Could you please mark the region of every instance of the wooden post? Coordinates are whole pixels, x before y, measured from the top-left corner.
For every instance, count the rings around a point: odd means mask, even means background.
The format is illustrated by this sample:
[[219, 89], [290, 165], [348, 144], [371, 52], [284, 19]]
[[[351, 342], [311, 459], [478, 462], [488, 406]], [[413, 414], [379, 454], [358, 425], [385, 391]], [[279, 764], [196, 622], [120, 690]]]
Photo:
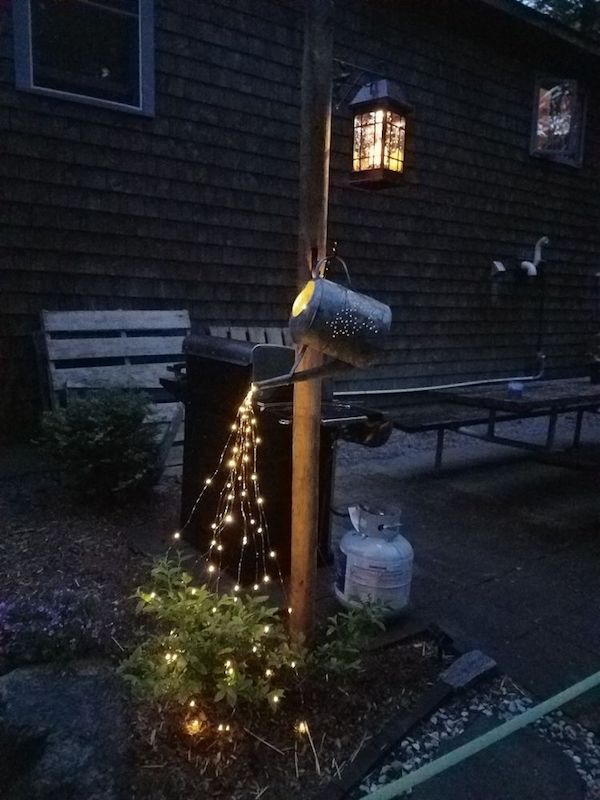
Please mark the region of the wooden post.
[[[304, 286], [315, 263], [326, 254], [331, 118], [331, 92], [333, 17], [334, 0], [306, 0], [306, 17], [303, 60], [301, 109], [299, 234], [298, 269], [298, 288]], [[294, 636], [304, 636], [308, 642], [313, 633], [316, 580], [319, 507], [319, 450], [321, 403], [321, 380], [314, 379], [295, 384], [293, 422], [292, 523], [290, 598], [292, 610], [290, 629]], [[300, 368], [316, 367], [321, 363], [321, 355], [309, 349]]]

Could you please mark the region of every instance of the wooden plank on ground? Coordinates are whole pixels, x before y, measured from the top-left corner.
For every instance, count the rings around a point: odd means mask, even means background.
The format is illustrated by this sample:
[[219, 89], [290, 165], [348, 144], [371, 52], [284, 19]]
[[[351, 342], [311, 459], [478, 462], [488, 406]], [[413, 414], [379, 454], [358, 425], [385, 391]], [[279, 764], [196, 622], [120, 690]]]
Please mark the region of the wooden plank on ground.
[[184, 336], [179, 335], [171, 336], [107, 337], [103, 338], [63, 339], [53, 339], [48, 337], [47, 348], [50, 360], [75, 360], [105, 358], [124, 358], [144, 356], [172, 356], [176, 358], [182, 355], [182, 345]]
[[340, 779], [335, 779], [317, 794], [317, 800], [343, 800], [402, 740], [419, 723], [430, 716], [445, 701], [456, 691], [467, 687], [493, 670], [496, 665], [494, 661], [482, 652], [475, 650], [458, 657], [448, 669], [441, 673], [437, 681], [420, 696], [412, 710], [389, 723], [365, 745], [355, 760], [346, 764]]
[[189, 313], [185, 310], [151, 310], [79, 311], [51, 311], [43, 310], [42, 314], [43, 326], [46, 332], [69, 331], [161, 330], [186, 330], [190, 328]]

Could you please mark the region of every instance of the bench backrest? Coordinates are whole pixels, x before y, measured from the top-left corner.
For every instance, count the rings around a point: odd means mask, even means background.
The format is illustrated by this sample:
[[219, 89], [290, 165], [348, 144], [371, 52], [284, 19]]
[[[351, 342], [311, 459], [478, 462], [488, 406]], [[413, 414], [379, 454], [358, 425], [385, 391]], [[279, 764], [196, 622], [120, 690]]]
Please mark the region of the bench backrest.
[[87, 389], [110, 387], [128, 388], [144, 390], [160, 401], [161, 386], [158, 379], [165, 375], [167, 365], [183, 360], [182, 351], [183, 338], [190, 332], [190, 319], [187, 310], [117, 310], [113, 311], [42, 311], [42, 336], [48, 387], [48, 404], [56, 408], [69, 390], [77, 393]]
[[278, 345], [293, 346], [290, 334], [288, 328], [274, 327], [244, 327], [222, 326], [209, 326], [208, 331], [209, 335], [223, 338], [227, 338], [240, 341], [246, 341], [255, 342], [261, 344], [273, 344]]

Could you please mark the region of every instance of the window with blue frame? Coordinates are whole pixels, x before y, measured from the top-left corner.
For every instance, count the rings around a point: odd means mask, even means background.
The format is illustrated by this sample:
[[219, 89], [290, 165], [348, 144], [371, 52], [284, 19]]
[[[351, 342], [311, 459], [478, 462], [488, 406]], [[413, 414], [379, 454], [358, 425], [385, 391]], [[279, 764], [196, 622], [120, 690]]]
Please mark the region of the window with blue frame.
[[153, 0], [23, 0], [15, 5], [15, 41], [17, 88], [63, 97], [67, 99], [113, 107], [152, 115], [154, 108]]

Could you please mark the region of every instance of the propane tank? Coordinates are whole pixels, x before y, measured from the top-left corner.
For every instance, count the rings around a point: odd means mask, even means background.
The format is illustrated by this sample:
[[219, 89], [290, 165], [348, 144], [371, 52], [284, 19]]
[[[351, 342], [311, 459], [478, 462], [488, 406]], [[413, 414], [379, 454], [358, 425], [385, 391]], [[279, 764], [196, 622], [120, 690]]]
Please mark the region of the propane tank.
[[336, 555], [336, 570], [335, 593], [341, 604], [348, 608], [356, 608], [365, 603], [382, 603], [386, 616], [393, 616], [405, 609], [409, 601], [413, 562], [413, 547], [399, 532], [400, 525], [400, 513], [373, 512], [361, 506], [348, 507], [350, 519], [353, 527], [341, 538]]

